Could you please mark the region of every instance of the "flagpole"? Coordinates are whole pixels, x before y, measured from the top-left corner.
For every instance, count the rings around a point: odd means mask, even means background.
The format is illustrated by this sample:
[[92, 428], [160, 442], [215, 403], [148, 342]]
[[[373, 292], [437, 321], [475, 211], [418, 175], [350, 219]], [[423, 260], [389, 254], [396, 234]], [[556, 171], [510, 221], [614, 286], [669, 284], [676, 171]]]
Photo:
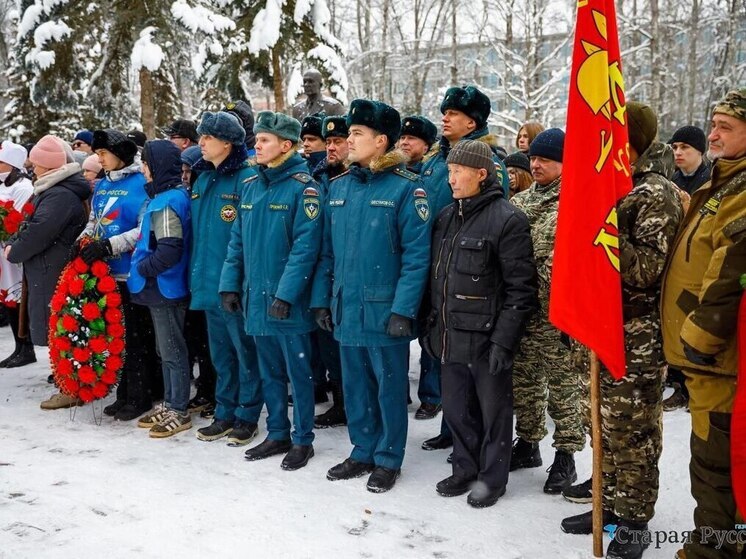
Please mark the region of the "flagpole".
[[601, 414], [600, 409], [600, 363], [595, 352], [590, 351], [590, 395], [591, 417], [591, 432], [593, 456], [592, 481], [593, 515], [593, 549], [594, 557], [603, 557], [603, 525], [602, 466]]

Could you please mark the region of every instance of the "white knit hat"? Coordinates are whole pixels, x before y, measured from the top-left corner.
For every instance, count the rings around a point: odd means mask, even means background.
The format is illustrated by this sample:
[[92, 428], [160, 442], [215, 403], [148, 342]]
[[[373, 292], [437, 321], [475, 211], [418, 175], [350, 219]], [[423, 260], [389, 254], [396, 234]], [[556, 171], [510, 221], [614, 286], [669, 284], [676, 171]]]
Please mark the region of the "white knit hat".
[[0, 161], [19, 169], [23, 169], [28, 155], [26, 150], [23, 146], [14, 143], [6, 139], [0, 146]]

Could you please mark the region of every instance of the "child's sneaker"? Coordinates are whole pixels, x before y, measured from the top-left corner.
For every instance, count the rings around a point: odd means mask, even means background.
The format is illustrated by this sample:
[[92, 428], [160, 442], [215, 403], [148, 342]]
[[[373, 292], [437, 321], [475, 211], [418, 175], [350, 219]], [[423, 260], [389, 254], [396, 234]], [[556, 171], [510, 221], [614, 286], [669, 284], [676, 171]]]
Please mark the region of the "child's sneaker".
[[158, 423], [164, 418], [167, 411], [168, 411], [165, 406], [161, 405], [161, 406], [143, 416], [138, 419], [137, 426], [141, 428], [151, 428]]
[[162, 419], [150, 429], [149, 434], [150, 438], [164, 438], [169, 437], [179, 432], [192, 428], [191, 416], [187, 413], [181, 413], [171, 409], [168, 409]]

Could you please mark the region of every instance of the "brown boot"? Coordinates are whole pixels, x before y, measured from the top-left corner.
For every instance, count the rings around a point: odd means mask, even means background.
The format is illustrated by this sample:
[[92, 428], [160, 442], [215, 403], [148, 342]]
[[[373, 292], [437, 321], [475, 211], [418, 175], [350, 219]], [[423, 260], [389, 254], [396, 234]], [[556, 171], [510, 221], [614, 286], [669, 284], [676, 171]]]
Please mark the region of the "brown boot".
[[67, 395], [60, 392], [53, 395], [47, 400], [43, 401], [40, 405], [41, 409], [47, 410], [64, 409], [83, 405], [83, 402], [79, 399]]

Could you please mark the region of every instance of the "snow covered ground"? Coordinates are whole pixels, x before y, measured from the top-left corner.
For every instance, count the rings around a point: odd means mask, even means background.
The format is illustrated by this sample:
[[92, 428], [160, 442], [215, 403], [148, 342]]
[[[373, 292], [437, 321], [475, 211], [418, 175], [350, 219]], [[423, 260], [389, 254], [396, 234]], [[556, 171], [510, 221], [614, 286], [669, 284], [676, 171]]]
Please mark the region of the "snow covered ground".
[[[451, 473], [445, 461], [449, 451], [426, 452], [420, 449], [421, 441], [436, 434], [440, 421], [410, 421], [408, 445], [402, 476], [391, 492], [377, 496], [365, 490], [365, 479], [331, 483], [324, 478], [327, 469], [347, 456], [350, 449], [346, 429], [318, 430], [314, 457], [306, 468], [293, 473], [280, 470], [281, 456], [250, 464], [243, 459], [244, 448], [229, 448], [221, 441], [206, 443], [195, 439], [195, 430], [209, 422], [198, 418], [194, 429], [169, 439], [153, 440], [133, 423], [117, 423], [106, 417], [97, 427], [90, 405], [76, 410], [42, 411], [38, 404], [53, 392], [46, 380], [49, 371], [45, 350], [37, 348], [38, 364], [18, 369], [0, 369], [0, 558], [74, 557], [79, 558], [204, 557], [311, 558], [457, 558], [534, 559], [591, 557], [591, 536], [568, 536], [558, 529], [562, 518], [588, 509], [542, 493], [545, 468], [518, 471], [511, 478], [507, 494], [492, 508], [477, 511], [467, 505], [465, 497], [446, 499], [435, 494], [434, 484]], [[688, 465], [689, 415], [682, 411], [665, 414], [660, 500], [650, 530], [681, 531], [691, 529], [693, 502], [689, 492]], [[648, 550], [646, 558], [671, 558], [679, 546], [670, 544]], [[590, 474], [590, 448], [576, 457], [581, 481]], [[0, 329], [0, 357], [9, 354], [13, 346], [10, 330]], [[548, 437], [541, 446], [546, 467], [550, 464], [553, 454]], [[415, 372], [417, 355], [414, 345], [410, 370]], [[416, 395], [416, 374], [411, 373], [412, 394]], [[265, 437], [263, 418], [259, 440]]]

